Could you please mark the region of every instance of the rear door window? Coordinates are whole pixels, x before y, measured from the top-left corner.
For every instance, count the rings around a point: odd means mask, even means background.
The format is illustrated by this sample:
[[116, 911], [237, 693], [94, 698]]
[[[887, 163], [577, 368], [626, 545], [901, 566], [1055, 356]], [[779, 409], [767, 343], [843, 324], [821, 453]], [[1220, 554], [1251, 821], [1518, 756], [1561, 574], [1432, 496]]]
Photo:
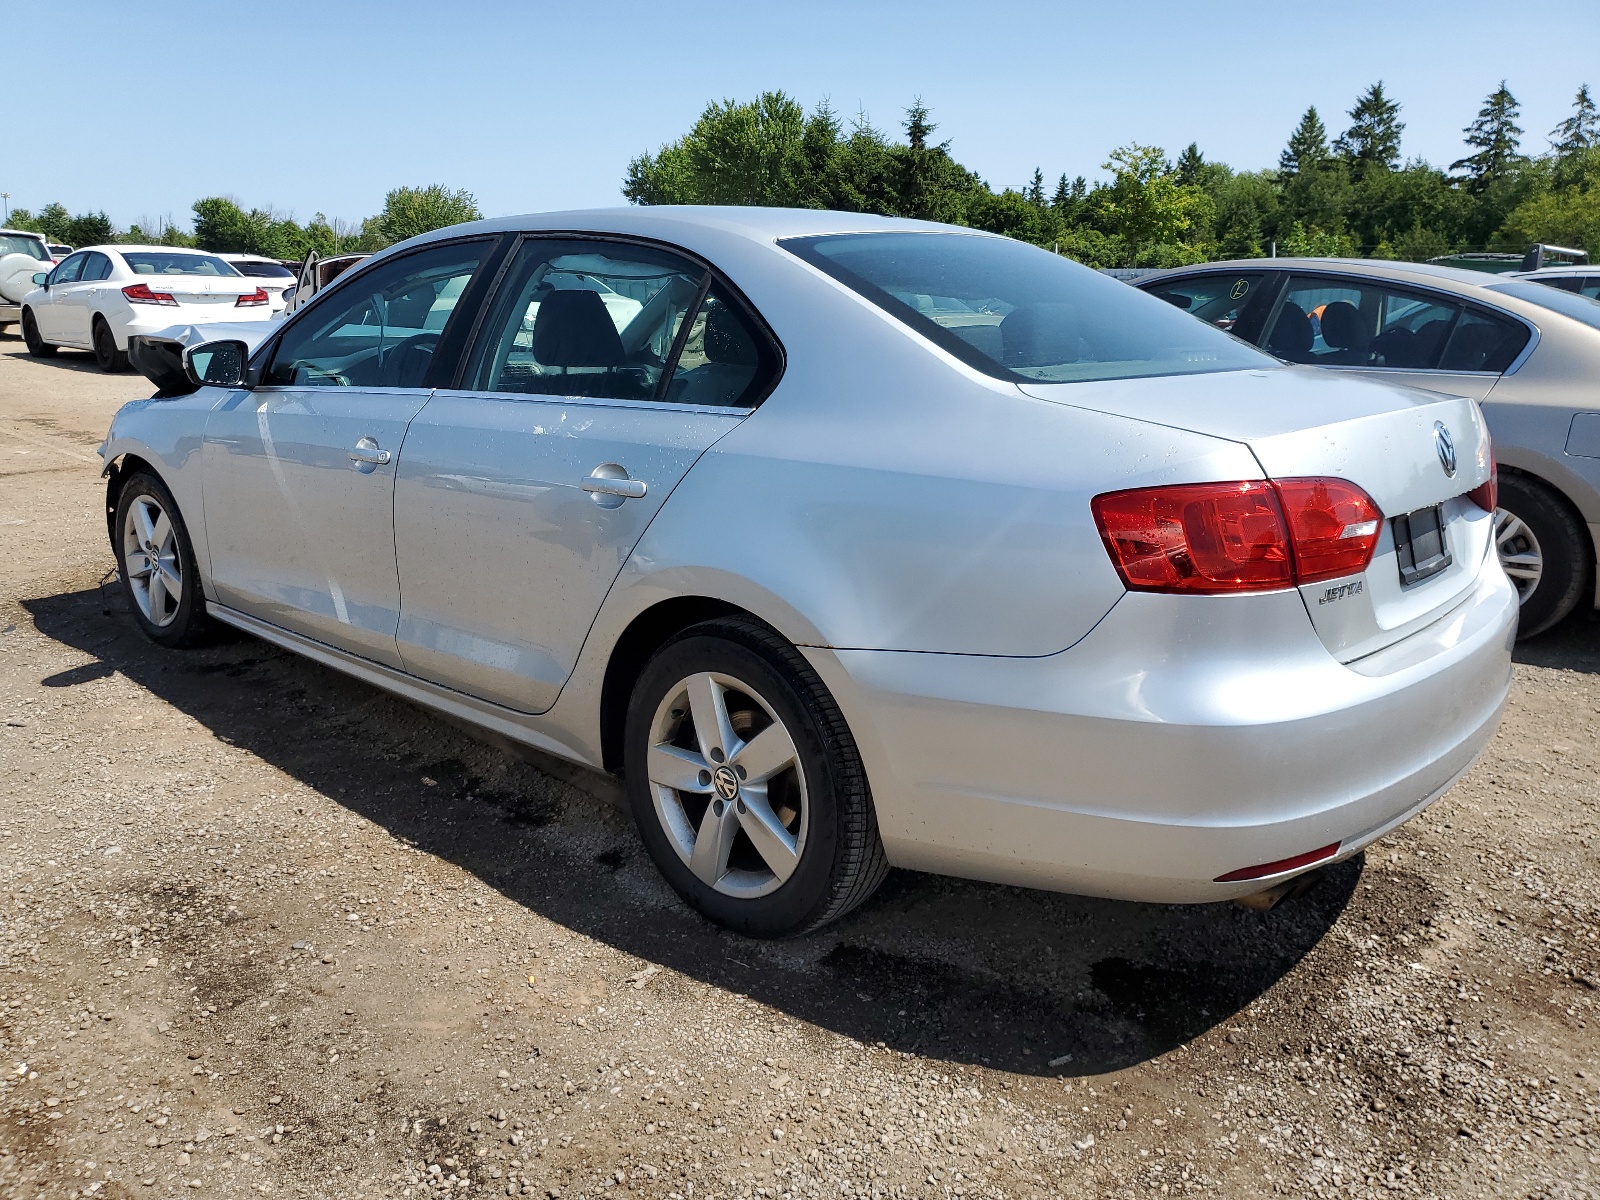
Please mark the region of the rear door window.
[[1223, 330], [1234, 331], [1247, 308], [1259, 300], [1267, 277], [1265, 272], [1233, 272], [1201, 275], [1157, 283], [1149, 288], [1152, 294]]
[[1434, 369], [1461, 309], [1460, 304], [1440, 296], [1351, 279], [1308, 275], [1291, 277], [1263, 343], [1273, 353], [1286, 360], [1314, 365]]
[[112, 267], [110, 260], [105, 254], [97, 252], [91, 252], [87, 257], [81, 277], [81, 281], [97, 281], [109, 278]]

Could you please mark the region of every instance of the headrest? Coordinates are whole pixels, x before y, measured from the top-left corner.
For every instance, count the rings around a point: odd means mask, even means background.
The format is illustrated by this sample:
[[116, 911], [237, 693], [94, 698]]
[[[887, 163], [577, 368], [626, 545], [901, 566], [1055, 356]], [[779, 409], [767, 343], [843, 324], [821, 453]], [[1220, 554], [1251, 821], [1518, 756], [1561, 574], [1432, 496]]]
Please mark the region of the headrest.
[[1000, 322], [1002, 364], [1008, 367], [1027, 367], [1053, 365], [1077, 361], [1079, 357], [1074, 305], [1051, 303], [1016, 308]]
[[708, 311], [703, 340], [705, 357], [709, 362], [750, 367], [756, 363], [756, 350], [741, 322], [729, 309], [719, 305]]
[[532, 349], [536, 360], [542, 365], [566, 367], [611, 367], [624, 364], [624, 352], [617, 330], [600, 295], [589, 291], [564, 290], [551, 292], [542, 300], [534, 324]]
[[1308, 317], [1304, 310], [1292, 302], [1284, 302], [1266, 344], [1266, 349], [1273, 355], [1290, 361], [1301, 362], [1305, 361], [1311, 350], [1314, 340]]
[[1342, 350], [1365, 348], [1367, 340], [1360, 312], [1353, 304], [1345, 301], [1331, 302], [1323, 308], [1321, 320], [1322, 339], [1332, 348]]

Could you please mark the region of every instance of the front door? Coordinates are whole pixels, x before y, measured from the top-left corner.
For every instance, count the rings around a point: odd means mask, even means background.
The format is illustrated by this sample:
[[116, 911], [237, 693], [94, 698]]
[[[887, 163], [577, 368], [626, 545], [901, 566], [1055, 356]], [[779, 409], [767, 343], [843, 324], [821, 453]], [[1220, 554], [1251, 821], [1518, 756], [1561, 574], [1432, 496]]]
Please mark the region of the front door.
[[74, 325], [69, 310], [79, 299], [77, 292], [82, 271], [89, 257], [87, 253], [81, 252], [67, 257], [51, 271], [43, 303], [38, 304], [32, 309], [37, 327], [43, 340], [57, 344], [81, 344], [66, 331]]
[[518, 711], [541, 712], [555, 703], [604, 597], [659, 507], [705, 449], [740, 421], [777, 359], [757, 327], [711, 282], [706, 269], [674, 254], [624, 243], [529, 239], [516, 254], [467, 366], [464, 391], [438, 391], [409, 429], [395, 494], [395, 541], [403, 600], [398, 642], [407, 671]]
[[429, 398], [428, 370], [457, 302], [491, 245], [482, 240], [434, 246], [366, 271], [297, 316], [277, 342], [260, 387], [233, 392], [208, 418], [203, 460], [204, 504], [213, 583], [221, 604], [352, 653], [398, 668], [395, 632], [400, 606], [393, 537], [393, 494], [396, 466], [408, 426]]

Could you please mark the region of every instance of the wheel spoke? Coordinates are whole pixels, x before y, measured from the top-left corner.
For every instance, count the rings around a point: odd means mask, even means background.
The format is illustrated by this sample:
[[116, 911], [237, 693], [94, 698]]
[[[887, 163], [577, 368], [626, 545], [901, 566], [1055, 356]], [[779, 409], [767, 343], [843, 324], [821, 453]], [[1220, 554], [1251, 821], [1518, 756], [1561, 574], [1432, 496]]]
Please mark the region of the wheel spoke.
[[162, 510], [154, 522], [151, 533], [151, 539], [160, 554], [169, 554], [171, 550], [170, 544], [174, 533], [171, 521], [166, 513]]
[[769, 868], [780, 883], [787, 880], [799, 862], [795, 839], [776, 817], [769, 804], [765, 789], [751, 788], [741, 792], [740, 801], [735, 807], [738, 813], [739, 823]]
[[[652, 783], [682, 792], [704, 794], [713, 791], [709, 779], [710, 765], [697, 752], [663, 744], [650, 747], [647, 759], [647, 776]], [[701, 773], [706, 774], [708, 782], [701, 783]]]
[[696, 836], [689, 864], [691, 871], [706, 885], [714, 887], [727, 871], [729, 855], [734, 838], [740, 827], [733, 805], [715, 801], [707, 806]]
[[765, 782], [795, 762], [796, 754], [794, 743], [781, 722], [774, 722], [748, 742], [740, 746], [737, 752], [729, 757], [733, 765], [744, 768], [743, 780], [746, 785], [757, 785]]
[[687, 685], [690, 706], [701, 754], [708, 762], [724, 762], [741, 743], [732, 730], [723, 687], [709, 674], [703, 673], [689, 678]]
[[182, 602], [183, 586], [181, 577], [171, 565], [163, 562], [158, 565], [159, 577], [166, 592], [170, 597], [174, 606]]
[[141, 551], [130, 551], [127, 555], [127, 569], [130, 579], [141, 579], [149, 575], [154, 568], [151, 559]]
[[1533, 578], [1542, 573], [1542, 560], [1539, 554], [1525, 553], [1502, 555], [1500, 561], [1507, 574], [1517, 577]]
[[158, 569], [149, 576], [148, 586], [149, 620], [161, 625], [166, 614], [166, 606], [167, 590], [162, 573]]
[[142, 499], [136, 499], [130, 507], [130, 513], [135, 523], [139, 540], [146, 545], [154, 544], [154, 528], [150, 515], [148, 502]]

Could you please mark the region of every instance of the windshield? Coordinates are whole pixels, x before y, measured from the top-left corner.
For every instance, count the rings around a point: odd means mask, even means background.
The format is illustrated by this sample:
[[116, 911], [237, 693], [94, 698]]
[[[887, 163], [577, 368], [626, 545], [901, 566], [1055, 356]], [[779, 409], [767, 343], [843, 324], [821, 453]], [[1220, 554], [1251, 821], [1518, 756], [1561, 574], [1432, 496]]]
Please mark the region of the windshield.
[[257, 278], [284, 278], [293, 279], [294, 275], [290, 270], [276, 262], [258, 261], [236, 261], [231, 264], [241, 275]]
[[829, 274], [977, 370], [1014, 382], [1073, 382], [1274, 367], [1277, 361], [1161, 300], [1058, 255], [1008, 238], [954, 233], [893, 232], [832, 235], [784, 240], [782, 246]]
[[1577, 320], [1594, 328], [1600, 329], [1600, 303], [1593, 299], [1544, 284], [1525, 281], [1513, 281], [1488, 285], [1490, 290], [1504, 293], [1554, 311]]
[[0, 234], [0, 256], [18, 253], [26, 255], [38, 261], [49, 261], [51, 257], [44, 243], [38, 239], [16, 234]]
[[122, 256], [135, 275], [179, 275], [225, 277], [238, 277], [239, 273], [226, 261], [210, 255], [190, 253], [147, 251], [123, 251]]

